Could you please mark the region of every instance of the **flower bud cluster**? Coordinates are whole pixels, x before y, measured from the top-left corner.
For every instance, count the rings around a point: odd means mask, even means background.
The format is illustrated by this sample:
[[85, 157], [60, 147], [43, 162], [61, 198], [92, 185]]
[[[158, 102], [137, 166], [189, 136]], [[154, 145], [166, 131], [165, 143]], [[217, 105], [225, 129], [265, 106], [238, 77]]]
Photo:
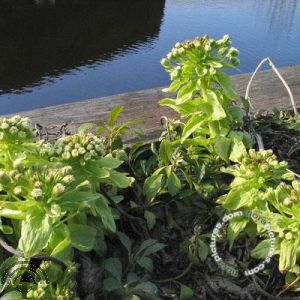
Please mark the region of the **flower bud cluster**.
[[60, 168], [54, 169], [47, 166], [43, 166], [35, 169], [28, 169], [23, 172], [19, 172], [14, 170], [7, 172], [0, 171], [0, 183], [1, 181], [1, 172], [5, 173], [2, 177], [7, 181], [13, 183], [12, 190], [13, 194], [18, 197], [26, 197], [28, 196], [36, 200], [40, 200], [54, 196], [58, 196], [65, 192], [68, 187], [75, 181], [75, 177], [72, 173], [73, 170], [71, 166], [67, 166]]
[[276, 198], [279, 203], [282, 203], [283, 206], [288, 207], [292, 206], [294, 204], [300, 205], [300, 196], [299, 183], [298, 181], [294, 181], [293, 180], [292, 185], [284, 184], [286, 183], [281, 183], [275, 190], [275, 194]]
[[44, 197], [57, 196], [65, 192], [70, 185], [75, 182], [75, 177], [73, 174], [73, 168], [70, 166], [66, 166], [58, 168], [50, 168], [47, 166], [42, 166], [28, 169], [20, 170], [17, 168], [9, 171], [3, 170], [5, 169], [0, 170], [0, 185], [5, 188], [6, 191], [10, 191], [16, 196], [20, 198], [25, 198], [28, 196], [34, 199], [39, 200], [43, 199]]
[[34, 135], [34, 130], [31, 122], [29, 118], [17, 115], [10, 118], [1, 118], [0, 121], [0, 141], [19, 143], [31, 141], [33, 138], [35, 134]]
[[282, 179], [289, 180], [293, 180], [294, 178], [293, 174], [287, 170], [287, 162], [283, 161], [279, 162], [277, 159], [276, 155], [274, 155], [272, 150], [255, 151], [254, 149], [250, 149], [248, 154], [241, 158], [241, 165], [236, 169], [239, 177], [250, 178], [248, 179], [255, 177], [259, 179], [263, 182], [267, 180], [274, 179], [280, 180]]
[[[228, 35], [224, 35], [223, 39], [217, 40], [212, 39], [207, 36], [197, 37], [193, 40], [188, 40], [180, 43], [176, 43], [175, 47], [161, 61], [162, 66], [170, 73], [171, 80], [174, 80], [183, 76], [184, 76], [185, 72], [191, 72], [191, 67], [193, 67], [195, 75], [202, 76], [206, 74], [212, 75], [216, 74], [216, 69], [223, 68], [224, 66], [222, 62], [230, 63], [234, 66], [240, 65], [237, 56], [239, 55], [239, 51], [235, 47], [230, 47], [231, 43], [230, 39]], [[187, 68], [187, 63], [190, 66]]]
[[[53, 148], [53, 156], [59, 156], [62, 160], [66, 161], [79, 160], [83, 166], [87, 160], [88, 161], [94, 158], [104, 155], [105, 151], [103, 140], [91, 133], [83, 133], [70, 136], [59, 139], [54, 145]], [[46, 152], [49, 154], [49, 151]]]
[[27, 294], [27, 296], [30, 300], [30, 298], [37, 299], [45, 299], [46, 297], [47, 290], [48, 284], [46, 281], [42, 280], [38, 282], [36, 287], [35, 289], [31, 289]]

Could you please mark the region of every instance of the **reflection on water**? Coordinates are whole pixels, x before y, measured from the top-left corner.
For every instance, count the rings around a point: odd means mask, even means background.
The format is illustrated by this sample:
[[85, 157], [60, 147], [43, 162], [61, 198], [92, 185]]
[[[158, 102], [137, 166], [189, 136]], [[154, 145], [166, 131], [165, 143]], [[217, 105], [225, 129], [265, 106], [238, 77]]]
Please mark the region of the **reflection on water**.
[[159, 86], [168, 84], [169, 80], [159, 63], [161, 59], [177, 41], [205, 34], [218, 38], [227, 33], [231, 34], [234, 45], [241, 50], [241, 72], [251, 71], [263, 57], [270, 56], [278, 66], [300, 64], [300, 0], [122, 0], [0, 0], [0, 113], [15, 112], [40, 107]]
[[278, 1], [270, 0], [260, 0], [257, 4], [257, 9], [264, 8], [264, 13], [268, 26], [268, 33], [275, 38], [278, 39], [285, 36], [288, 36], [294, 27], [295, 17], [296, 12], [298, 7], [299, 1], [295, 0], [288, 0], [290, 1], [282, 0], [276, 0]]
[[157, 37], [163, 13], [164, 1], [146, 1], [142, 0], [136, 1], [129, 0], [115, 1], [88, 0], [76, 1], [34, 0], [36, 1], [16, 1], [14, 5], [5, 3], [0, 6], [0, 35], [1, 39], [0, 56], [0, 89], [5, 92], [21, 90], [28, 86], [39, 84], [45, 76], [60, 76], [68, 71], [83, 65], [87, 66], [97, 62], [112, 60], [115, 55], [124, 54], [128, 51], [132, 51], [137, 45], [149, 42]]

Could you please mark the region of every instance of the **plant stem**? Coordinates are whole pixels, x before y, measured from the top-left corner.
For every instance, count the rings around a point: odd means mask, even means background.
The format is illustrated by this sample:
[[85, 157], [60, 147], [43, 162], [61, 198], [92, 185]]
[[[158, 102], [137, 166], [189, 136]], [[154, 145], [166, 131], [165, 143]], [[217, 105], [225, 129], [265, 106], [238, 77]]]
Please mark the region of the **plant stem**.
[[188, 266], [178, 275], [174, 277], [169, 278], [160, 280], [155, 280], [155, 282], [160, 283], [164, 283], [172, 281], [175, 281], [185, 276], [191, 269], [193, 265], [193, 264], [191, 261]]
[[300, 276], [298, 276], [294, 281], [289, 284], [281, 291], [275, 296], [278, 297], [290, 289], [298, 283], [300, 283]]
[[[51, 261], [59, 265], [65, 270], [67, 267], [67, 265], [62, 261], [54, 257], [46, 255], [39, 254], [32, 257], [30, 258], [42, 260]], [[20, 251], [15, 249], [11, 246], [6, 243], [1, 237], [0, 239], [0, 246], [1, 246], [8, 252], [18, 257], [24, 257], [24, 254]]]

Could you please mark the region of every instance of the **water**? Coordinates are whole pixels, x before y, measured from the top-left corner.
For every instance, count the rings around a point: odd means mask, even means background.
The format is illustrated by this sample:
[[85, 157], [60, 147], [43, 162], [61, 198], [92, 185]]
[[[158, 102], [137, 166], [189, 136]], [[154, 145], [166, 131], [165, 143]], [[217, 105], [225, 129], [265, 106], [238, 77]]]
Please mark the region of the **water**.
[[251, 72], [262, 58], [269, 56], [278, 67], [283, 66], [300, 64], [300, 0], [159, 0], [1, 0], [0, 7], [0, 114], [10, 113], [74, 101], [166, 85], [170, 82], [168, 76], [163, 70], [159, 62], [176, 42], [205, 34], [218, 38], [227, 33], [231, 35], [234, 44], [241, 52], [241, 66], [237, 72]]

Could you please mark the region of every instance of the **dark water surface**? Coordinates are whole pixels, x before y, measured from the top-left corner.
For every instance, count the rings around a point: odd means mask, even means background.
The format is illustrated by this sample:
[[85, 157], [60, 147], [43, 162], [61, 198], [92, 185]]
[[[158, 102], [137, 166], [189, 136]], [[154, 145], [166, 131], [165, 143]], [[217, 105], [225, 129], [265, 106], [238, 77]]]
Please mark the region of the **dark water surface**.
[[160, 60], [176, 42], [205, 34], [218, 38], [227, 33], [232, 36], [233, 43], [241, 52], [241, 64], [239, 72], [252, 71], [261, 59], [268, 56], [279, 66], [300, 64], [300, 0], [79, 0], [0, 0], [0, 114], [9, 113], [57, 104], [160, 86], [168, 84], [169, 78], [160, 65]]

